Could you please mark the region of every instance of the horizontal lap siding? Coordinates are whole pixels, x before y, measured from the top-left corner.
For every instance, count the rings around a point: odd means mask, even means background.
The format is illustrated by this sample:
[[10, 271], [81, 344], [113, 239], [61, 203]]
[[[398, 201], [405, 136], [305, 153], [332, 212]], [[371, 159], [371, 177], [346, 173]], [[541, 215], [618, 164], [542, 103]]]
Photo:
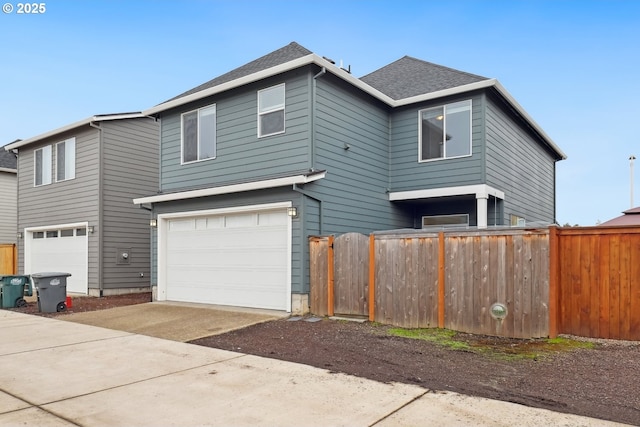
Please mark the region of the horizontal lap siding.
[[[310, 165], [309, 150], [309, 104], [308, 100], [309, 76], [308, 71], [299, 71], [252, 84], [229, 93], [209, 98], [205, 101], [191, 105], [184, 109], [167, 115], [162, 118], [161, 187], [163, 191], [210, 186], [243, 181], [266, 179], [275, 176], [308, 169]], [[181, 165], [181, 113], [216, 103], [217, 137], [217, 158], [190, 164]], [[257, 138], [257, 90], [285, 82], [285, 133], [262, 138]]]
[[[87, 127], [50, 138], [39, 144], [19, 151], [18, 166], [19, 228], [54, 225], [87, 221], [98, 230], [100, 226], [98, 213], [99, 201], [99, 130]], [[55, 165], [55, 144], [72, 137], [76, 137], [76, 164], [75, 179], [56, 183], [52, 176], [52, 184], [34, 187], [34, 150], [52, 144], [52, 159]], [[99, 233], [89, 234], [89, 249], [88, 272], [89, 288], [97, 288], [99, 280], [98, 263]], [[22, 240], [19, 245], [19, 270], [24, 272], [24, 244]], [[52, 167], [52, 175], [56, 169]]]
[[386, 108], [370, 99], [351, 93], [345, 85], [328, 74], [317, 79], [315, 131], [316, 145], [315, 168], [328, 170], [325, 178], [306, 187], [323, 200], [325, 233], [339, 233], [351, 231], [367, 233], [373, 230], [407, 226], [402, 217], [388, 201], [387, 189], [389, 184], [388, 171], [388, 147], [389, 129], [388, 114]]
[[[103, 194], [102, 224], [103, 252], [103, 289], [148, 287], [150, 283], [150, 232], [149, 223], [150, 213], [133, 204], [132, 199], [156, 193], [158, 186], [158, 156], [159, 150], [158, 125], [153, 119], [142, 118], [101, 123], [104, 129]], [[130, 249], [129, 264], [117, 264], [118, 249]]]
[[17, 175], [14, 173], [0, 172], [0, 244], [7, 243], [16, 243], [17, 209]]
[[427, 162], [418, 162], [419, 134], [419, 110], [444, 104], [442, 100], [409, 108], [399, 109], [391, 114], [392, 133], [391, 138], [390, 165], [391, 191], [406, 191], [420, 189], [432, 189], [446, 187], [469, 185], [484, 183], [483, 168], [483, 115], [482, 97], [476, 95], [448, 100], [444, 103], [458, 102], [467, 99], [472, 99], [472, 156], [453, 159], [436, 160]]
[[513, 120], [497, 103], [493, 98], [488, 96], [486, 106], [486, 138], [487, 142], [486, 153], [486, 166], [487, 184], [497, 188], [505, 192], [504, 210], [505, 214], [505, 221], [509, 221], [509, 215], [514, 214], [524, 218], [528, 221], [534, 221], [555, 222], [555, 160], [530, 134], [517, 124]]

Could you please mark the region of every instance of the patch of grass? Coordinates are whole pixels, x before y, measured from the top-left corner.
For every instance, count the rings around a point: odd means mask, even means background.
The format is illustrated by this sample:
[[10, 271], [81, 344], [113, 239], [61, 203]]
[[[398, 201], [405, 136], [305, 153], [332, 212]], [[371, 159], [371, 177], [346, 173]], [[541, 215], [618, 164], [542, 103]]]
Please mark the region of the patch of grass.
[[394, 336], [427, 341], [454, 351], [466, 351], [504, 360], [537, 360], [555, 354], [572, 351], [579, 349], [591, 349], [595, 347], [594, 343], [563, 338], [545, 339], [508, 339], [496, 337], [480, 336], [460, 333], [450, 330], [433, 328], [422, 329], [389, 328], [388, 333]]

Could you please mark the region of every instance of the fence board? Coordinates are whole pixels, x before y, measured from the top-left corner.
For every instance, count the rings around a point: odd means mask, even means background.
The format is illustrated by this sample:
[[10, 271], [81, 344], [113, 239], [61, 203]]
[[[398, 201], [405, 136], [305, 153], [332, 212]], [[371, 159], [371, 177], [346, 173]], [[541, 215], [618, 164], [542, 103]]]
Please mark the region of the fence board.
[[323, 316], [327, 315], [328, 275], [328, 237], [317, 237], [313, 236], [309, 238], [310, 252], [310, 309], [312, 313]]

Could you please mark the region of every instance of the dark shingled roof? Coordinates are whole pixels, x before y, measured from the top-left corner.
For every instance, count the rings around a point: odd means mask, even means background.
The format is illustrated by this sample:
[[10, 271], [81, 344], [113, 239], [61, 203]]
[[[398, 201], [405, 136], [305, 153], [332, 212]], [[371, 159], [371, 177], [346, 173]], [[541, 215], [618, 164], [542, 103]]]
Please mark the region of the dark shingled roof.
[[181, 94], [165, 102], [171, 101], [200, 91], [261, 71], [311, 54], [313, 53], [295, 42], [293, 42], [281, 48], [246, 64], [211, 80]]
[[622, 216], [617, 217], [605, 222], [601, 223], [600, 226], [614, 226], [618, 225], [623, 226], [627, 226], [640, 225], [640, 207], [637, 207], [624, 211]]
[[[11, 169], [17, 169], [17, 159], [16, 155], [12, 152], [4, 150], [4, 147], [0, 147], [0, 168]], [[13, 141], [16, 142], [18, 141]]]
[[361, 77], [361, 80], [371, 86], [395, 100], [398, 100], [461, 86], [489, 79], [488, 78], [453, 69], [421, 60], [408, 56], [404, 57], [371, 73]]

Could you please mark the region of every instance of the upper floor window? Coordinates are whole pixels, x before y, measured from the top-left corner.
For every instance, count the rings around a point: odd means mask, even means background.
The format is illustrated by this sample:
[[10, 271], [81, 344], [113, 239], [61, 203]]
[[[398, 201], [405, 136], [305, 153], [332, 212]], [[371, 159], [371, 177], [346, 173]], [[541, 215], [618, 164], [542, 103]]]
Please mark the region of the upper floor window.
[[75, 138], [71, 138], [56, 144], [56, 181], [61, 181], [73, 179], [75, 178], [75, 160], [76, 154], [75, 149], [76, 143]]
[[419, 111], [420, 120], [419, 135], [419, 161], [425, 161], [467, 156], [471, 156], [471, 100], [467, 100]]
[[280, 133], [284, 133], [285, 129], [285, 83], [258, 91], [258, 137], [263, 137]]
[[182, 114], [182, 163], [204, 160], [216, 157], [216, 104]]
[[34, 151], [34, 186], [38, 186], [51, 184], [52, 176], [52, 171], [51, 167], [52, 163], [51, 153], [52, 155], [51, 145], [40, 148]]

